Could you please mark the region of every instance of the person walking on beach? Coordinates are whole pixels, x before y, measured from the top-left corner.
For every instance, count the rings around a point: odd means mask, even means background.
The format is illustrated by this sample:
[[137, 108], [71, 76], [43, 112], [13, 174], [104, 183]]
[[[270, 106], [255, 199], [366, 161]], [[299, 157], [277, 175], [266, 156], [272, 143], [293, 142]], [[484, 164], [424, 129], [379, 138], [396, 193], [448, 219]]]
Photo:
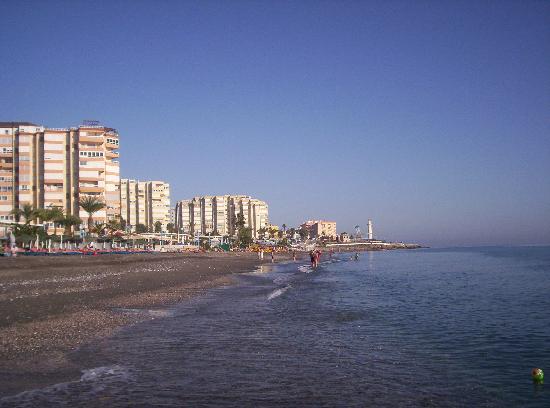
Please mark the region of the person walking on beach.
[[311, 267], [314, 268], [316, 267], [316, 255], [315, 251], [311, 250], [309, 254], [310, 254]]
[[271, 261], [273, 264], [274, 260], [274, 251], [271, 251]]
[[293, 254], [293, 261], [296, 261], [296, 252], [294, 249]]

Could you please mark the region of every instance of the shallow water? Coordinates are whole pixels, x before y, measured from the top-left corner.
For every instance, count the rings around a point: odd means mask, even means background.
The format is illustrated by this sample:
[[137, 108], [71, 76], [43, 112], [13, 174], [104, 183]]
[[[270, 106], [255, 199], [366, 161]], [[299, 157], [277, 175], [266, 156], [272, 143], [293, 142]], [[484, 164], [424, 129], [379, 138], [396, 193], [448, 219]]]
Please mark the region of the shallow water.
[[361, 254], [359, 261], [351, 261], [348, 254], [338, 254], [315, 270], [298, 263], [289, 263], [242, 276], [240, 285], [212, 290], [204, 297], [178, 306], [168, 312], [154, 315], [155, 319], [119, 332], [113, 337], [82, 349], [70, 356], [85, 368], [81, 380], [24, 393], [1, 400], [1, 406], [253, 406], [432, 407], [550, 407], [549, 385], [534, 385], [530, 378], [531, 367], [542, 367], [550, 376], [550, 247], [540, 248], [496, 248], [373, 252]]

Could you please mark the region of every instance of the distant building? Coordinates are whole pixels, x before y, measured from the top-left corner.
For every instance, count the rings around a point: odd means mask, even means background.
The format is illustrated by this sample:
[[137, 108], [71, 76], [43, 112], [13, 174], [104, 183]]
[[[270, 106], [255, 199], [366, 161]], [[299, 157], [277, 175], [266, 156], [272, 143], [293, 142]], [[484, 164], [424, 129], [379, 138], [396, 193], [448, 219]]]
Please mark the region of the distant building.
[[349, 242], [350, 242], [350, 237], [348, 233], [346, 232], [344, 232], [340, 234], [340, 242], [344, 243]]
[[172, 208], [171, 206], [170, 211], [169, 220], [170, 224], [171, 224], [175, 226], [175, 208]]
[[136, 225], [141, 224], [146, 226], [148, 230], [154, 231], [155, 225], [158, 221], [162, 224], [162, 231], [166, 231], [166, 227], [170, 222], [170, 189], [169, 184], [162, 181], [140, 181], [129, 179], [121, 179], [121, 214], [131, 231], [135, 231]]
[[315, 238], [326, 237], [335, 240], [337, 236], [336, 223], [332, 221], [316, 220], [309, 220], [301, 224], [300, 228], [306, 230], [311, 238]]
[[244, 218], [245, 227], [251, 227], [254, 238], [257, 238], [261, 228], [265, 228], [268, 224], [268, 205], [263, 201], [244, 195], [223, 195], [221, 196], [203, 196], [179, 201], [176, 205], [175, 214], [175, 224], [179, 232], [194, 234], [212, 234], [228, 236], [232, 236], [236, 234], [237, 230], [236, 223], [238, 214], [242, 214]]
[[13, 221], [12, 210], [29, 204], [36, 208], [61, 207], [66, 214], [76, 215], [86, 220], [88, 214], [78, 206], [80, 199], [85, 196], [96, 197], [105, 203], [106, 207], [93, 214], [93, 221], [104, 223], [120, 215], [119, 136], [115, 129], [101, 125], [96, 121], [85, 121], [81, 126], [66, 128], [49, 128], [27, 122], [0, 122], [0, 221]]

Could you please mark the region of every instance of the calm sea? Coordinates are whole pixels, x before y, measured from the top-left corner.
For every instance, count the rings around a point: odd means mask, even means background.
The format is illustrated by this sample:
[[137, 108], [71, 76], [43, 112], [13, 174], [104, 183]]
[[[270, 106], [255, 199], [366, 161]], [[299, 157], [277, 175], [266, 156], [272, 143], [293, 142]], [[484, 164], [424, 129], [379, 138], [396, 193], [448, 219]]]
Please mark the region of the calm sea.
[[[110, 338], [77, 351], [70, 357], [82, 365], [83, 373], [81, 380], [31, 391], [3, 399], [2, 406], [130, 406], [134, 407], [163, 406], [212, 407], [216, 406], [339, 407], [550, 407], [550, 247], [521, 247], [393, 251], [362, 253], [358, 261], [349, 260], [349, 254], [336, 254], [331, 261], [325, 255], [322, 265], [314, 271], [300, 263], [283, 264], [240, 277], [240, 285], [213, 290], [201, 298], [165, 311], [154, 311], [155, 319], [124, 330]], [[532, 367], [544, 368], [548, 377], [546, 385], [534, 385], [529, 377]]]

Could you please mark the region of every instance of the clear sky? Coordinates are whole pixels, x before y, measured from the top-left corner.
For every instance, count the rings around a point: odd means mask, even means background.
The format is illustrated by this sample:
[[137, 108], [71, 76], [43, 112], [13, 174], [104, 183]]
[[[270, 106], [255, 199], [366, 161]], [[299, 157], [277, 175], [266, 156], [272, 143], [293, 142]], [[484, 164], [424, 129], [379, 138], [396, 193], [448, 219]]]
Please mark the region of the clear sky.
[[76, 126], [84, 119], [96, 119], [120, 131], [122, 177], [169, 181], [173, 201], [203, 194], [249, 194], [269, 202], [271, 222], [291, 226], [311, 218], [336, 220], [340, 232], [359, 224], [365, 231], [367, 219], [372, 217], [377, 238], [412, 241], [433, 245], [550, 244], [550, 2], [546, 1], [182, 1], [5, 1], [0, 2], [0, 120], [26, 120], [52, 127]]

